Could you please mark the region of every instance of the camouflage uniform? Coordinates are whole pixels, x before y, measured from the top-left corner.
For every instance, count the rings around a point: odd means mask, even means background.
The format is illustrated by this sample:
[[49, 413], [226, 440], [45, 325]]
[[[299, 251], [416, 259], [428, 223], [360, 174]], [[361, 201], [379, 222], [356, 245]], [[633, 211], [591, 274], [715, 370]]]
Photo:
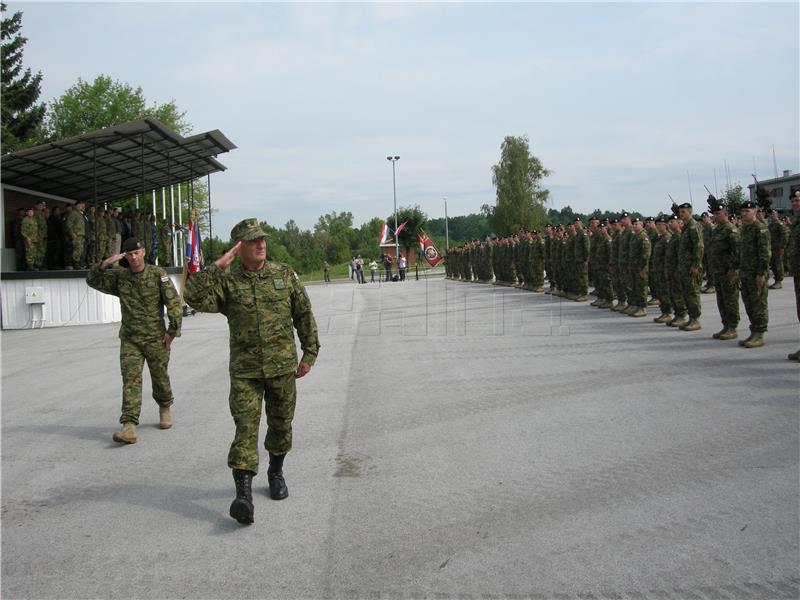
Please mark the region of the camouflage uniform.
[[736, 330], [739, 322], [739, 281], [736, 277], [732, 282], [729, 278], [729, 274], [737, 271], [739, 267], [739, 232], [729, 223], [717, 223], [713, 230], [708, 256], [708, 263], [710, 275], [710, 285], [714, 286], [722, 324], [724, 328]]
[[665, 276], [668, 283], [669, 294], [676, 321], [680, 321], [686, 317], [687, 311], [682, 289], [679, 271], [679, 254], [680, 240], [682, 236], [682, 232], [670, 232], [671, 236], [666, 249], [665, 258]]
[[603, 307], [609, 307], [613, 302], [614, 297], [613, 288], [609, 271], [610, 256], [611, 250], [611, 239], [605, 231], [597, 231], [593, 236], [595, 248], [593, 275], [598, 298], [603, 302]]
[[28, 271], [36, 270], [37, 262], [37, 250], [38, 226], [34, 216], [26, 216], [22, 218], [21, 233], [25, 244], [24, 248], [25, 252], [25, 266]]
[[44, 265], [45, 259], [47, 236], [47, 222], [42, 210], [36, 209], [33, 216], [36, 223], [37, 229], [35, 251], [35, 265], [37, 269], [41, 269]]
[[772, 220], [768, 227], [771, 240], [771, 255], [770, 266], [774, 276], [774, 284], [780, 284], [784, 278], [784, 253], [788, 242], [789, 232], [779, 220]]
[[[700, 285], [703, 276], [702, 269], [702, 262], [704, 251], [703, 238], [701, 227], [698, 222], [691, 218], [685, 225], [680, 237], [678, 260], [678, 268], [683, 299], [690, 319], [697, 320], [701, 316]], [[696, 274], [689, 273], [692, 266], [698, 270]]]
[[611, 237], [611, 246], [609, 260], [611, 271], [612, 282], [615, 294], [618, 300], [618, 305], [625, 305], [627, 301], [627, 291], [619, 264], [619, 260], [620, 246], [622, 238], [622, 230], [615, 230]]
[[[766, 225], [757, 220], [752, 223], [742, 226], [740, 236], [740, 267], [741, 293], [750, 322], [750, 332], [755, 333], [763, 333], [767, 331], [768, 320], [767, 283], [771, 253], [771, 247], [769, 231]], [[759, 289], [756, 283], [756, 278], [759, 274], [765, 277], [764, 285]]]
[[590, 241], [584, 230], [576, 228], [576, 232], [573, 241], [573, 264], [575, 275], [574, 292], [580, 298], [584, 298], [588, 293], [588, 280], [589, 276], [588, 271], [588, 264], [590, 257]]
[[[151, 375], [154, 399], [159, 406], [165, 408], [171, 406], [173, 399], [168, 373], [170, 350], [164, 346], [164, 334], [179, 338], [182, 316], [182, 309], [179, 297], [166, 272], [159, 268], [148, 265], [140, 273], [134, 273], [129, 269], [101, 269], [99, 265], [94, 265], [87, 276], [87, 284], [94, 289], [119, 297], [122, 316], [120, 331], [120, 364], [123, 383], [122, 406], [120, 423], [132, 423], [138, 426], [142, 399], [142, 369], [146, 360]], [[169, 325], [165, 329], [163, 313], [166, 305]]]
[[641, 308], [647, 307], [648, 268], [651, 251], [651, 246], [649, 238], [646, 231], [642, 230], [638, 232], [632, 232], [630, 239], [628, 250], [628, 270], [630, 274], [631, 282], [631, 296], [628, 303]]
[[66, 231], [68, 237], [75, 236], [74, 239], [70, 239], [71, 249], [71, 256], [65, 258], [65, 262], [77, 268], [82, 267], [85, 260], [85, 256], [84, 252], [86, 243], [87, 223], [85, 215], [76, 209], [70, 212], [66, 222]]
[[669, 292], [669, 278], [666, 267], [666, 252], [672, 236], [671, 231], [667, 230], [663, 233], [656, 236], [652, 251], [652, 269], [650, 273], [654, 288], [652, 293], [659, 301], [659, 307], [662, 315], [670, 315], [672, 311], [672, 304]]
[[187, 279], [185, 301], [197, 310], [204, 312], [219, 312], [227, 316], [230, 333], [230, 358], [229, 369], [231, 381], [229, 404], [236, 427], [236, 432], [228, 457], [228, 466], [235, 469], [258, 473], [258, 432], [263, 400], [266, 407], [268, 429], [264, 444], [270, 455], [285, 455], [292, 447], [292, 423], [295, 407], [295, 372], [297, 361], [293, 327], [297, 329], [303, 352], [301, 362], [313, 366], [319, 350], [317, 330], [309, 299], [297, 276], [288, 265], [267, 261], [259, 272], [249, 272], [237, 261], [227, 271], [213, 265]]
[[632, 303], [632, 284], [629, 269], [629, 249], [632, 232], [630, 227], [626, 226], [620, 232], [618, 242], [618, 263], [617, 268], [619, 272], [619, 289], [624, 291], [624, 300], [620, 296], [620, 304], [630, 304]]

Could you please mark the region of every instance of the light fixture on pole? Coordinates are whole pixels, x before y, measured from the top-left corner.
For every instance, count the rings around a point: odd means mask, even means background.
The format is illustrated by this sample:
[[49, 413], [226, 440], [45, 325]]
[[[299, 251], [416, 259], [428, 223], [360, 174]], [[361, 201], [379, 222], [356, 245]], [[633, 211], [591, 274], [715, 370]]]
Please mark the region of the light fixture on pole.
[[446, 243], [446, 251], [449, 251], [449, 228], [448, 224], [447, 203], [447, 197], [443, 197], [444, 202], [445, 220]]
[[400, 156], [387, 156], [386, 159], [392, 163], [393, 175], [393, 187], [394, 209], [394, 226], [395, 224], [394, 233], [396, 250], [395, 265], [399, 264], [399, 242], [397, 232], [398, 223], [397, 222], [397, 214], [396, 191], [396, 185], [395, 164], [400, 158]]

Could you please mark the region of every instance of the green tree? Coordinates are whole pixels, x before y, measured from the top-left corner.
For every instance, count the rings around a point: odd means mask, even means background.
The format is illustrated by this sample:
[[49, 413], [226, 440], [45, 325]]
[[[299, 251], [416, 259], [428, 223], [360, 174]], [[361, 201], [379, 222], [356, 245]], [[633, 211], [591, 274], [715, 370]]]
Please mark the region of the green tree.
[[[0, 145], [0, 153], [4, 154], [33, 145], [37, 140], [45, 113], [45, 103], [36, 104], [41, 92], [42, 71], [33, 76], [30, 68], [23, 70], [23, 51], [28, 39], [20, 35], [22, 24], [22, 12], [17, 11], [9, 18], [2, 18], [0, 25]], [[5, 13], [7, 7], [5, 3], [0, 3], [0, 13]]]
[[[449, 217], [447, 230], [451, 245], [459, 245], [464, 242], [476, 239], [482, 239], [493, 232], [485, 214], [471, 214], [465, 215]], [[446, 231], [444, 218], [437, 218], [428, 220], [427, 231], [432, 239], [440, 239], [444, 242]], [[440, 249], [444, 252], [444, 244]]]
[[492, 167], [493, 183], [496, 188], [496, 202], [494, 206], [484, 205], [482, 208], [494, 230], [501, 235], [508, 235], [518, 232], [520, 228], [532, 229], [543, 227], [547, 217], [544, 207], [549, 197], [549, 190], [540, 187], [541, 180], [550, 174], [549, 170], [545, 169], [539, 159], [530, 153], [528, 136], [507, 136], [501, 146], [500, 162]]
[[722, 200], [730, 215], [736, 215], [740, 214], [741, 207], [742, 203], [746, 200], [743, 188], [741, 184], [737, 183], [736, 185], [725, 190]]
[[338, 214], [334, 212], [320, 216], [314, 228], [313, 236], [322, 253], [322, 258], [333, 265], [348, 260], [352, 251], [351, 242], [353, 235], [353, 218], [351, 213], [347, 211]]
[[[419, 243], [417, 236], [418, 233], [427, 226], [427, 216], [417, 204], [412, 207], [402, 207], [397, 210], [397, 225], [398, 227], [407, 221], [406, 225], [400, 233], [398, 237], [399, 246], [405, 249], [407, 255], [412, 246], [416, 247]], [[394, 229], [394, 213], [387, 218], [386, 222], [390, 224], [390, 228]]]
[[182, 134], [188, 133], [191, 128], [185, 119], [185, 111], [180, 111], [174, 100], [160, 105], [154, 103], [148, 107], [141, 87], [134, 87], [129, 84], [115, 80], [105, 75], [100, 75], [90, 83], [81, 79], [50, 105], [46, 120], [44, 131], [47, 140], [55, 140], [73, 136], [133, 120], [149, 117], [155, 118], [168, 127]]

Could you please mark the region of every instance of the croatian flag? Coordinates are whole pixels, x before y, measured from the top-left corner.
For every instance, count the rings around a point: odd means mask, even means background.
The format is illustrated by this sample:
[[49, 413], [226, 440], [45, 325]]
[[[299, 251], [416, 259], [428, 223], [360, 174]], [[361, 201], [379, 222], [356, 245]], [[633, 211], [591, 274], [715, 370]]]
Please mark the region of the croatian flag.
[[185, 253], [187, 269], [190, 274], [200, 271], [203, 265], [202, 249], [200, 243], [199, 225], [190, 218], [188, 225], [188, 233]]
[[387, 243], [389, 229], [387, 224], [383, 222], [380, 235], [379, 245], [382, 245]]
[[395, 234], [396, 237], [399, 236], [400, 232], [404, 229], [408, 222], [408, 220], [407, 220], [402, 223], [402, 224], [398, 226], [396, 231]]

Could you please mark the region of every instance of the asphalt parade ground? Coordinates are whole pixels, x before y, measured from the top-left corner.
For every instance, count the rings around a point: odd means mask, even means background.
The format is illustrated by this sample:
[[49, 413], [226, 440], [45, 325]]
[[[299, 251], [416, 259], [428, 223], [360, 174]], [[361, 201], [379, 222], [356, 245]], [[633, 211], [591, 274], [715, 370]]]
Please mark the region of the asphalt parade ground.
[[[769, 295], [770, 323], [764, 348], [748, 350], [710, 337], [720, 326], [714, 295], [703, 295], [702, 330], [689, 333], [652, 323], [657, 308], [644, 320], [513, 288], [454, 282], [440, 278], [400, 283], [308, 285], [320, 332], [321, 352], [315, 368], [299, 383], [293, 447], [284, 467], [290, 498], [276, 503], [267, 497], [266, 454], [262, 447], [262, 471], [254, 480], [255, 524], [242, 527], [227, 515], [235, 488], [225, 460], [234, 429], [228, 410], [228, 330], [224, 316], [199, 314], [184, 319], [183, 336], [174, 342], [170, 370], [175, 399], [172, 430], [161, 431], [147, 376], [137, 444], [123, 447], [110, 440], [119, 416], [120, 393], [118, 324], [2, 332], [2, 598], [337, 598], [631, 600], [751, 600], [800, 598], [799, 364], [786, 359], [800, 344], [791, 278]], [[743, 307], [740, 340], [748, 336]]]

